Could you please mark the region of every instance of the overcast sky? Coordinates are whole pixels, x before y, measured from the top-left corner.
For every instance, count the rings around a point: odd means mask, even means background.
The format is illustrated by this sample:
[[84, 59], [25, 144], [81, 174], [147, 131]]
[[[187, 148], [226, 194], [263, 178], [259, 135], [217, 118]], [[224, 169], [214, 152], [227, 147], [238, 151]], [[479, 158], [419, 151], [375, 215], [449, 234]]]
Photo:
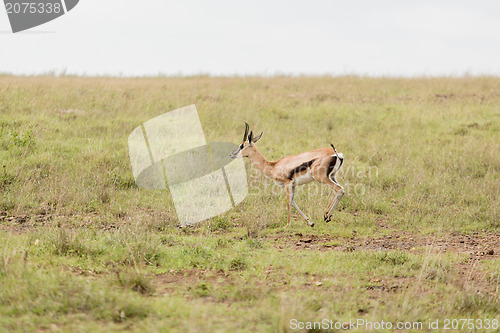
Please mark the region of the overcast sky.
[[496, 75], [500, 75], [500, 1], [386, 1], [360, 0], [356, 1], [274, 0], [233, 1], [207, 0], [80, 0], [79, 4], [67, 14], [53, 21], [23, 33], [12, 34], [5, 8], [0, 6], [0, 73], [35, 74], [50, 72], [86, 75], [121, 75], [126, 76], [195, 74], [228, 75], [321, 74], [341, 75], [352, 74], [376, 76]]

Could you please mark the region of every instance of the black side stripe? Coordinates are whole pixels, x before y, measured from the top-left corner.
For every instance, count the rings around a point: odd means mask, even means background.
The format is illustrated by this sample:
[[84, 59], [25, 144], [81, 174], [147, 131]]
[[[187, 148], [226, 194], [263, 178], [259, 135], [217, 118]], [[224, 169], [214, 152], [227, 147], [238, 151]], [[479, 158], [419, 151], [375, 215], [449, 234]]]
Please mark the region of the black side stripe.
[[288, 176], [288, 177], [291, 181], [296, 173], [300, 173], [307, 170], [313, 163], [315, 160], [314, 158], [313, 160], [306, 162], [291, 170]]
[[[327, 175], [328, 178], [329, 176], [332, 172], [336, 164], [337, 158], [336, 156], [332, 156], [332, 158], [330, 162], [330, 164], [328, 168]], [[342, 164], [342, 159], [341, 162]]]

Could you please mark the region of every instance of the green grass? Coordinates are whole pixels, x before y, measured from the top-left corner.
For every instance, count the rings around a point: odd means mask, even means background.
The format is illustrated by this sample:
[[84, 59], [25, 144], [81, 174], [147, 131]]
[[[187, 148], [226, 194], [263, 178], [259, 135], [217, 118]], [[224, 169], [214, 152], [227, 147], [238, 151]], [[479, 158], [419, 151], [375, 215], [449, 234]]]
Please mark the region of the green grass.
[[[0, 313], [0, 331], [223, 331], [291, 332], [290, 320], [347, 322], [358, 317], [372, 321], [406, 321], [427, 323], [429, 319], [460, 318], [498, 318], [499, 303], [500, 183], [500, 78], [375, 79], [352, 77], [210, 78], [206, 77], [134, 79], [0, 76]], [[332, 194], [330, 189], [313, 184], [300, 187], [295, 201], [316, 224], [313, 230], [298, 218], [286, 229], [286, 196], [247, 162], [249, 195], [237, 208], [194, 227], [179, 228], [169, 191], [141, 190], [135, 185], [128, 156], [127, 140], [130, 132], [144, 122], [167, 111], [195, 103], [208, 141], [240, 142], [246, 120], [255, 131], [265, 131], [258, 147], [269, 160], [333, 144], [345, 155], [344, 169], [338, 179], [347, 191], [329, 225], [322, 222], [322, 212]], [[469, 235], [477, 238], [466, 247], [458, 240]], [[494, 254], [475, 254], [476, 250], [488, 252], [493, 245]], [[438, 247], [442, 238], [447, 250]], [[380, 245], [387, 241], [393, 248]]]

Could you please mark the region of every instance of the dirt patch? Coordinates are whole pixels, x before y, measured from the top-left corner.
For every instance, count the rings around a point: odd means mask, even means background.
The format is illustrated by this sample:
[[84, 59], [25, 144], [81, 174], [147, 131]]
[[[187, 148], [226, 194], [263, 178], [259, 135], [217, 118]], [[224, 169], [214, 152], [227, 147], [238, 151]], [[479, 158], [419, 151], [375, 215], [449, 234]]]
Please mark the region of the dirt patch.
[[113, 231], [122, 227], [129, 225], [132, 219], [140, 219], [145, 227], [153, 230], [160, 230], [165, 227], [175, 225], [172, 221], [169, 214], [152, 210], [148, 210], [134, 216], [130, 216], [125, 213], [119, 213], [111, 217], [108, 216], [104, 217], [101, 214], [93, 212], [89, 213], [57, 214], [46, 212], [35, 214], [10, 215], [6, 212], [0, 211], [0, 231], [5, 231], [15, 233], [24, 233], [48, 226], [55, 226], [59, 227], [64, 226], [76, 228], [98, 228], [104, 231]]
[[8, 231], [16, 233], [20, 233], [25, 231], [34, 225], [41, 226], [45, 225], [48, 222], [52, 221], [58, 217], [52, 214], [45, 213], [41, 214], [29, 215], [22, 215], [10, 216], [5, 212], [0, 212], [0, 230]]
[[181, 270], [172, 270], [166, 273], [158, 274], [153, 277], [154, 283], [160, 293], [166, 293], [174, 291], [182, 287], [194, 287], [203, 282], [209, 283], [213, 285], [222, 284], [233, 284], [234, 282], [229, 272], [218, 270], [196, 269], [185, 269]]
[[408, 232], [400, 232], [396, 231], [389, 235], [377, 238], [365, 237], [357, 237], [355, 233], [349, 238], [344, 237], [332, 236], [328, 234], [318, 236], [316, 235], [304, 235], [300, 233], [290, 234], [283, 233], [276, 236], [268, 236], [274, 238], [274, 246], [281, 249], [288, 248], [293, 248], [297, 250], [318, 250], [323, 251], [334, 250], [341, 251], [376, 250], [381, 251], [392, 250], [411, 251], [417, 253], [428, 251], [444, 253], [448, 252], [468, 254], [474, 258], [496, 258], [500, 257], [500, 232], [474, 232], [470, 234], [464, 234], [454, 233], [442, 236], [421, 236]]

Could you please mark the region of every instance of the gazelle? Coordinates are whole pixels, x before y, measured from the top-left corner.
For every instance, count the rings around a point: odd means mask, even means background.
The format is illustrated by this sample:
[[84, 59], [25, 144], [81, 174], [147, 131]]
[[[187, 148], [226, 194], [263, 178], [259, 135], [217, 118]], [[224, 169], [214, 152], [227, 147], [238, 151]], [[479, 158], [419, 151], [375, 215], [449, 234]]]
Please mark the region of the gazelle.
[[315, 180], [321, 183], [332, 187], [335, 193], [324, 211], [324, 218], [325, 222], [330, 222], [333, 211], [339, 203], [344, 193], [344, 189], [337, 181], [335, 177], [343, 163], [343, 154], [336, 151], [332, 143], [330, 148], [325, 148], [304, 152], [297, 155], [283, 157], [276, 161], [269, 161], [261, 154], [255, 143], [262, 137], [263, 132], [254, 138], [252, 130], [249, 135], [249, 125], [245, 122], [245, 131], [242, 143], [236, 150], [231, 153], [230, 157], [234, 159], [240, 157], [248, 157], [259, 170], [266, 176], [270, 178], [280, 187], [284, 187], [286, 191], [288, 215], [287, 220], [287, 227], [291, 226], [291, 206], [293, 206], [311, 227], [315, 226], [296, 204], [294, 200], [295, 190], [297, 186], [311, 182]]

